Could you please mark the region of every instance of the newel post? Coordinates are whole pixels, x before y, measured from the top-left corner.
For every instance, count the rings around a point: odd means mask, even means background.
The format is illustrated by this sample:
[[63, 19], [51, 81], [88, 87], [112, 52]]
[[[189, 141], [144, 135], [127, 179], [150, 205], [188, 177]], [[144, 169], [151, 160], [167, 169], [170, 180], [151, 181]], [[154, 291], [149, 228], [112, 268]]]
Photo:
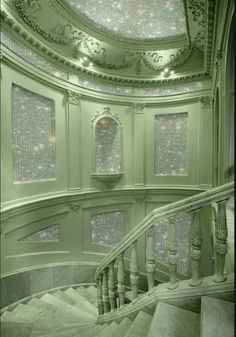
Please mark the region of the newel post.
[[104, 313], [103, 297], [102, 286], [102, 275], [100, 275], [98, 276], [97, 285], [97, 293], [98, 307], [99, 315], [103, 315]]
[[154, 233], [154, 227], [152, 227], [152, 228], [148, 230], [146, 240], [146, 267], [148, 282], [148, 290], [152, 289], [154, 286], [154, 282], [155, 262], [155, 252]]
[[118, 258], [118, 270], [117, 274], [118, 284], [119, 305], [120, 307], [124, 305], [125, 301], [125, 277], [124, 260], [124, 253], [121, 253]]
[[107, 274], [107, 270], [106, 268], [103, 272], [103, 282], [102, 287], [103, 301], [104, 309], [104, 313], [106, 313], [110, 311], [109, 299], [108, 292], [108, 281]]
[[108, 277], [109, 294], [110, 304], [111, 310], [114, 310], [116, 307], [116, 282], [114, 270], [114, 262], [111, 262], [109, 266], [109, 279]]
[[226, 276], [223, 274], [225, 262], [225, 258], [227, 251], [227, 238], [228, 234], [227, 229], [226, 210], [226, 206], [227, 200], [224, 200], [217, 202], [218, 206], [218, 211], [216, 216], [215, 229], [215, 236], [216, 240], [215, 249], [215, 273], [213, 277], [213, 280], [218, 283], [222, 282], [226, 280]]
[[137, 241], [136, 241], [132, 244], [131, 248], [131, 252], [130, 267], [130, 277], [132, 296], [132, 300], [136, 299], [137, 298], [138, 290], [138, 266], [137, 247]]
[[200, 271], [200, 259], [201, 255], [202, 239], [202, 234], [200, 216], [200, 212], [201, 208], [196, 209], [192, 210], [193, 218], [192, 223], [191, 244], [191, 259], [192, 273], [192, 277], [189, 282], [191, 286], [197, 286], [201, 284]]
[[176, 276], [177, 268], [177, 262], [178, 258], [177, 251], [176, 232], [175, 223], [175, 216], [173, 216], [169, 218], [168, 237], [168, 256], [170, 275], [170, 280], [167, 286], [168, 289], [175, 289], [178, 285], [178, 281]]

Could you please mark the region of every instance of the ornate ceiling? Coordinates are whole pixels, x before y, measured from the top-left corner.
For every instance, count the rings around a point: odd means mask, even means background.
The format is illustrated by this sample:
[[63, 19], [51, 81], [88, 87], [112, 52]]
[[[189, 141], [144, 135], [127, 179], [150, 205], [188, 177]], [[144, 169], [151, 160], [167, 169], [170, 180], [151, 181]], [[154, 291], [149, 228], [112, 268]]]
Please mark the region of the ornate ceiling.
[[29, 45], [47, 58], [52, 59], [64, 67], [70, 67], [79, 72], [87, 73], [88, 75], [116, 82], [139, 84], [183, 80], [194, 78], [203, 78], [209, 76], [214, 22], [214, 0], [107, 0], [3, 0], [1, 7], [1, 12], [5, 27], [12, 28], [20, 34]]

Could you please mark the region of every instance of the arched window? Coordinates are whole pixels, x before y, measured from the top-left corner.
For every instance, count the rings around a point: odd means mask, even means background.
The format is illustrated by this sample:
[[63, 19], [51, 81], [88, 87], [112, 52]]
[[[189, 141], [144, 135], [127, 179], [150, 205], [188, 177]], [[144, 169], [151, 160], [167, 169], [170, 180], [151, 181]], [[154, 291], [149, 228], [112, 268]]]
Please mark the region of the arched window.
[[122, 173], [122, 132], [121, 125], [119, 121], [118, 116], [113, 116], [110, 112], [110, 108], [106, 107], [103, 113], [97, 117], [94, 121], [94, 149], [95, 153], [94, 168], [94, 174], [97, 178], [100, 175], [110, 176], [119, 175], [119, 177]]

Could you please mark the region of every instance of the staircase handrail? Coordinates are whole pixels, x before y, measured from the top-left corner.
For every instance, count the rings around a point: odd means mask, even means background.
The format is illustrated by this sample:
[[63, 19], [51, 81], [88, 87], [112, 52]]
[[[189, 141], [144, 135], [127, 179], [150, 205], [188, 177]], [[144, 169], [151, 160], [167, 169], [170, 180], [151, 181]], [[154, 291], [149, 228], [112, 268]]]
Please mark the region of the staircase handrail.
[[100, 263], [97, 268], [95, 276], [96, 279], [111, 263], [115, 261], [117, 257], [121, 254], [142, 236], [146, 232], [153, 226], [153, 220], [157, 220], [164, 217], [168, 217], [172, 216], [176, 213], [183, 211], [189, 211], [200, 208], [214, 202], [220, 201], [228, 198], [229, 195], [233, 193], [234, 189], [234, 181], [228, 183], [197, 194], [193, 196], [185, 198], [167, 205], [160, 207], [155, 209], [151, 212], [122, 239], [119, 244], [112, 249], [104, 258]]

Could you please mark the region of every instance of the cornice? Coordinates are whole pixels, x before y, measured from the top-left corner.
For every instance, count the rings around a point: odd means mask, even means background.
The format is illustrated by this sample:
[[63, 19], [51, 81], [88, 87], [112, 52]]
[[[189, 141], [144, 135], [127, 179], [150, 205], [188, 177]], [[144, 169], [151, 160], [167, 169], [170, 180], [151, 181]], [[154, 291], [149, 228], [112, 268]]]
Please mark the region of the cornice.
[[102, 79], [116, 83], [131, 84], [136, 85], [162, 83], [175, 82], [191, 80], [200, 79], [204, 79], [208, 77], [208, 73], [204, 72], [205, 71], [195, 74], [187, 74], [183, 76], [179, 77], [177, 76], [173, 78], [164, 78], [160, 79], [155, 76], [149, 77], [142, 77], [140, 78], [132, 76], [128, 77], [125, 77], [113, 74], [107, 74], [103, 72], [91, 70], [83, 67], [73, 60], [66, 57], [49, 47], [44, 44], [32, 34], [27, 30], [18, 22], [12, 16], [7, 9], [5, 5], [3, 5], [1, 11], [2, 16], [4, 22], [20, 35], [24, 36], [25, 40], [30, 42], [42, 55], [42, 53], [52, 60], [56, 60], [60, 64], [62, 65], [64, 70], [69, 68], [79, 72], [85, 73], [92, 76], [96, 78]]

